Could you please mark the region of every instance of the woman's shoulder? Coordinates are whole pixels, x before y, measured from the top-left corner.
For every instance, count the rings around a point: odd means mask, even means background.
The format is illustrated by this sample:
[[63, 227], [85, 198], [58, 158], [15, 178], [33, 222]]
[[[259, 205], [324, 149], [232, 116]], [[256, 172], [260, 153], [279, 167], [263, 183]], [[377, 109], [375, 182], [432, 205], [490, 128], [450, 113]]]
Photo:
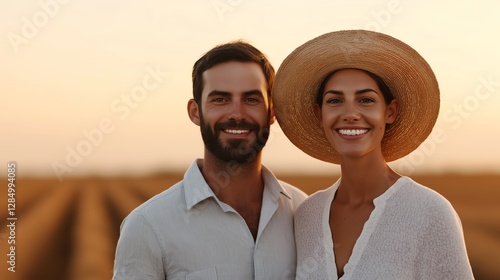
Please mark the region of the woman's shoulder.
[[432, 203], [445, 204], [449, 204], [448, 200], [442, 195], [438, 192], [431, 188], [415, 181], [409, 177], [403, 177], [403, 187], [401, 188], [406, 195], [407, 196], [412, 196], [416, 202], [425, 203], [431, 201]]
[[453, 216], [457, 215], [451, 203], [441, 194], [434, 190], [415, 181], [408, 177], [404, 177], [404, 183], [398, 192], [397, 196], [400, 203], [404, 203], [404, 205], [422, 213], [426, 212], [430, 214], [438, 212], [442, 214], [447, 213], [451, 214]]
[[333, 196], [338, 186], [336, 182], [335, 184], [323, 190], [318, 191], [314, 193], [304, 200], [300, 205], [297, 210], [297, 215], [303, 215], [307, 213], [314, 212], [321, 212], [327, 202], [329, 204], [329, 200], [333, 198]]

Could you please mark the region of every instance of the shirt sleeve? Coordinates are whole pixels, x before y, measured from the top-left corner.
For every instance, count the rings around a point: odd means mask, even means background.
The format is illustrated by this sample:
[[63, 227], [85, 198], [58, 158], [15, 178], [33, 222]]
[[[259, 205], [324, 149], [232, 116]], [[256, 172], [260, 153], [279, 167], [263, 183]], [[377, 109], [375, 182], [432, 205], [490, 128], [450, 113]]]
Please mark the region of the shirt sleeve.
[[140, 212], [132, 212], [123, 222], [121, 226], [119, 239], [116, 250], [114, 266], [114, 273], [113, 280], [136, 280], [134, 279], [155, 280], [166, 279], [163, 267], [163, 263], [161, 251], [158, 240], [152, 228]]
[[474, 278], [467, 254], [463, 232], [461, 222], [459, 217], [447, 200], [446, 202], [433, 209], [423, 247], [423, 258], [420, 263], [422, 266], [420, 270], [422, 272], [421, 279], [458, 279], [465, 280]]

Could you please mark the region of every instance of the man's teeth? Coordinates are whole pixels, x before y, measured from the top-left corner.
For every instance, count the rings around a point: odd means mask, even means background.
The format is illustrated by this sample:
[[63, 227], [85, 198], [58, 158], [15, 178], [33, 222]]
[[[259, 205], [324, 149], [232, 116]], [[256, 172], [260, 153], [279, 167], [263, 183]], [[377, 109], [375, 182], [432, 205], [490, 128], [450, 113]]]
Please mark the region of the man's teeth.
[[247, 133], [250, 131], [248, 130], [229, 129], [226, 129], [225, 131], [226, 133], [237, 134], [242, 134]]
[[339, 133], [343, 135], [353, 136], [357, 135], [361, 135], [367, 133], [368, 131], [368, 129], [339, 129]]

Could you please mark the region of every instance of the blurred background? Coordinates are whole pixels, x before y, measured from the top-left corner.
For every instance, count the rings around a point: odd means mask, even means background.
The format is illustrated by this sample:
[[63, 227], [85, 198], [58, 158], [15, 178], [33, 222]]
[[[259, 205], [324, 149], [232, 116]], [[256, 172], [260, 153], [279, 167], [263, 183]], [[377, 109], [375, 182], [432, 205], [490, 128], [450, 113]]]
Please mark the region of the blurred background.
[[[213, 46], [233, 40], [244, 39], [266, 53], [276, 69], [288, 54], [304, 42], [327, 32], [345, 29], [364, 29], [382, 32], [402, 40], [417, 50], [428, 62], [435, 72], [441, 88], [441, 108], [439, 120], [429, 138], [414, 153], [390, 164], [394, 169], [440, 192], [452, 202], [462, 219], [467, 244], [476, 279], [500, 279], [500, 149], [497, 144], [500, 133], [500, 53], [498, 49], [500, 41], [500, 3], [495, 1], [441, 1], [383, 0], [372, 1], [238, 0], [191, 1], [129, 0], [25, 0], [0, 2], [0, 126], [2, 133], [0, 152], [2, 186], [0, 194], [0, 279], [107, 279], [111, 277], [114, 251], [121, 221], [133, 208], [176, 182], [194, 159], [203, 155], [203, 146], [198, 127], [191, 123], [186, 112], [187, 102], [191, 95], [191, 69], [195, 61]], [[290, 143], [276, 123], [264, 152], [264, 162], [278, 177], [295, 184], [308, 193], [330, 186], [339, 176], [339, 167], [310, 158]], [[9, 235], [7, 176], [9, 162], [16, 162], [16, 274], [8, 271]]]

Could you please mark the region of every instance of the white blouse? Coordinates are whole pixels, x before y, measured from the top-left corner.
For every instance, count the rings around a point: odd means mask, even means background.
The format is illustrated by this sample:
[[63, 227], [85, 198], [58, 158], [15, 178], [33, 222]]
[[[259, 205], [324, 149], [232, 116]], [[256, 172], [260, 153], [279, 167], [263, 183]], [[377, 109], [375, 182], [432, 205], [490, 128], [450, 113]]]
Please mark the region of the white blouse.
[[[460, 219], [451, 205], [445, 198], [436, 192], [415, 182], [407, 177], [402, 177], [392, 186], [373, 201], [375, 207], [356, 242], [348, 262], [345, 266], [342, 280], [355, 279], [458, 279], [462, 280], [474, 279], [467, 254]], [[295, 216], [295, 232], [297, 247], [297, 279], [337, 279], [337, 273], [331, 232], [329, 224], [330, 207], [341, 179], [339, 179], [334, 185], [327, 189], [314, 194], [301, 204]]]

